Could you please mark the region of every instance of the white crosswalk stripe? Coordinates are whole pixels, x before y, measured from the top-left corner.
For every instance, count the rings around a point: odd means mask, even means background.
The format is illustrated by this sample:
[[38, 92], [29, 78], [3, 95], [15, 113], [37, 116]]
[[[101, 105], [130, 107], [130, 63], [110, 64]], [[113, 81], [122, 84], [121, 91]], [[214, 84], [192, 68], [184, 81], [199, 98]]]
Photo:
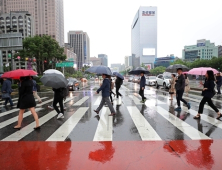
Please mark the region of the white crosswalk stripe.
[[84, 97], [73, 105], [74, 106], [80, 106], [89, 99], [89, 96], [86, 96]]

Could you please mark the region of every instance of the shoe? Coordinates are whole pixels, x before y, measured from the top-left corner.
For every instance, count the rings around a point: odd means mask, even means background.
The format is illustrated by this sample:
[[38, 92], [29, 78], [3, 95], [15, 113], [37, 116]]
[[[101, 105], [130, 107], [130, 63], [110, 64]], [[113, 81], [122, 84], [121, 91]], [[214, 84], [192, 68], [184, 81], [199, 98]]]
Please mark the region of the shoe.
[[64, 117], [63, 113], [59, 113], [57, 117], [57, 119], [64, 118]]
[[13, 127], [13, 129], [20, 130], [22, 128], [20, 127]]
[[181, 111], [181, 107], [178, 107], [173, 110], [177, 111]]
[[142, 99], [140, 102], [141, 103], [145, 103]]
[[47, 107], [50, 109], [54, 109], [54, 107], [50, 105], [50, 106]]
[[93, 111], [96, 112], [98, 115], [99, 113], [99, 112], [95, 110]]
[[220, 115], [215, 119], [219, 120], [222, 116], [221, 112]]
[[66, 108], [62, 109], [65, 111], [68, 109]]
[[187, 103], [188, 111], [191, 107], [190, 103]]
[[192, 118], [196, 119], [200, 119], [202, 117], [200, 116], [195, 116]]
[[114, 113], [109, 114], [111, 115], [107, 115], [110, 116], [114, 116], [116, 114]]
[[39, 101], [39, 104], [43, 103], [41, 102], [43, 101]]
[[40, 126], [36, 127], [35, 126], [34, 130], [40, 130]]

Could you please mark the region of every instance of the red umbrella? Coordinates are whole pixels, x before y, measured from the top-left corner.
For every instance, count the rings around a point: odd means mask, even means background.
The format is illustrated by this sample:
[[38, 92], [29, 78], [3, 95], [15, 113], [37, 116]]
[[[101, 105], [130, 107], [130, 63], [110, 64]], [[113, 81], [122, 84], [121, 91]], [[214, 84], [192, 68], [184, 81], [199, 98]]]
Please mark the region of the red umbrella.
[[0, 77], [3, 78], [9, 78], [16, 79], [20, 79], [20, 77], [30, 76], [34, 76], [37, 75], [37, 72], [36, 72], [32, 70], [18, 69], [17, 70], [9, 71], [10, 72], [6, 72]]

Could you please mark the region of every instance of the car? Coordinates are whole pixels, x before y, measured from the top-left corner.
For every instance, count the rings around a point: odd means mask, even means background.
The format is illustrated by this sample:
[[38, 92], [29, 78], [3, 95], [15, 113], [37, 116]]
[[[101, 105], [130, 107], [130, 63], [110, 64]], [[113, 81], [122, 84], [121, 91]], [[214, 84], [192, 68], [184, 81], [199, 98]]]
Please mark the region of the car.
[[136, 76], [135, 76], [132, 81], [134, 83], [138, 83], [140, 79], [140, 77]]
[[133, 81], [133, 77], [132, 76], [128, 78], [128, 82], [132, 82]]
[[154, 76], [148, 76], [146, 79], [146, 85], [151, 86], [156, 85], [156, 78], [158, 77]]
[[73, 78], [69, 78], [68, 81], [68, 86], [69, 90], [73, 90], [74, 92], [75, 89], [79, 89], [80, 83], [77, 79]]
[[157, 76], [156, 81], [156, 85], [157, 89], [159, 86], [163, 86], [164, 89], [170, 88], [170, 83], [171, 77], [172, 76], [161, 74]]

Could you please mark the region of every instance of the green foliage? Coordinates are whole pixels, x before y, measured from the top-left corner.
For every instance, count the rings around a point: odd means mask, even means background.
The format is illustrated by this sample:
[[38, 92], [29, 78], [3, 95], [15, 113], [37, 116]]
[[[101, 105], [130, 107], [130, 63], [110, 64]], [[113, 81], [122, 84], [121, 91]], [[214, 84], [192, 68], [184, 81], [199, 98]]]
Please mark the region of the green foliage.
[[148, 67], [143, 63], [142, 62], [141, 67], [142, 67], [146, 69], [146, 71]]
[[125, 75], [127, 75], [130, 70], [131, 69], [127, 69], [127, 70], [120, 71], [120, 74]]
[[[65, 60], [66, 56], [62, 53], [64, 53], [64, 49], [60, 47], [57, 41], [49, 36], [45, 35], [41, 36], [40, 38], [40, 36], [28, 37], [23, 40], [23, 50], [19, 51], [19, 53], [15, 55], [22, 57], [21, 58], [21, 60], [25, 60], [27, 58], [31, 58], [35, 57], [36, 59], [37, 69], [38, 73], [42, 74], [45, 69], [49, 69], [49, 67], [52, 67], [49, 64], [52, 59], [59, 61], [60, 60]], [[45, 59], [48, 62], [44, 63]]]
[[12, 84], [11, 87], [13, 89], [18, 89], [18, 85], [16, 84]]
[[175, 61], [170, 63], [171, 65], [180, 64], [184, 65], [188, 67], [190, 66], [190, 62], [187, 62], [181, 59], [179, 59], [175, 60]]
[[155, 68], [150, 70], [150, 74], [155, 75], [161, 74], [165, 72], [166, 68], [162, 66], [158, 66], [160, 67], [155, 67]]

